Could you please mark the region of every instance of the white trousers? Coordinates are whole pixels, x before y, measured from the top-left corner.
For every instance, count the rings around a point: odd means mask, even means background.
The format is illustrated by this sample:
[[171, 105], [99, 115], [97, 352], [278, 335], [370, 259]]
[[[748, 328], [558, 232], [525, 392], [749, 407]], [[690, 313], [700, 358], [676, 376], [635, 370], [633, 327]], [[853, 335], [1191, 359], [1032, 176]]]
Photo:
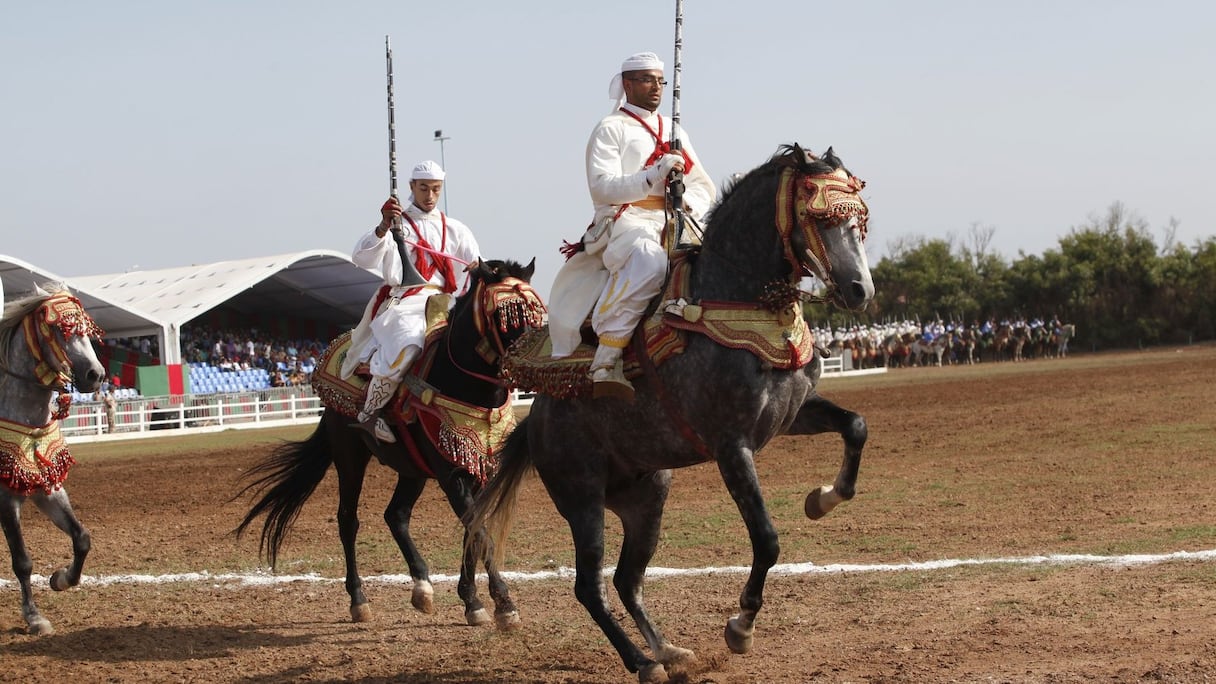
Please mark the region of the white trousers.
[[423, 345], [426, 327], [425, 310], [430, 291], [424, 291], [418, 294], [403, 298], [394, 304], [392, 299], [386, 301], [381, 311], [371, 322], [370, 331], [374, 341], [372, 352], [368, 361], [372, 375], [386, 377], [398, 382], [420, 352]]
[[631, 206], [615, 223], [608, 243], [601, 255], [603, 264], [610, 274], [592, 313], [592, 324], [601, 344], [622, 349], [627, 345], [648, 304], [659, 292], [666, 275], [668, 258], [660, 240], [665, 221], [663, 209], [643, 209]]

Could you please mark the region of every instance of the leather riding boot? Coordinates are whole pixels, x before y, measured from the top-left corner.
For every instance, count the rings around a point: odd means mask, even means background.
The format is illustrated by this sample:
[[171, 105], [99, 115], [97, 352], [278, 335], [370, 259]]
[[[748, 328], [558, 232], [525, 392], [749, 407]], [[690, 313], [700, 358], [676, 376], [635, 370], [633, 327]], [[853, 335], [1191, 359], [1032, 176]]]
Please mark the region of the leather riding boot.
[[611, 397], [630, 402], [634, 401], [634, 389], [631, 383], [624, 376], [622, 359], [623, 349], [606, 345], [601, 343], [598, 347], [590, 369], [593, 386], [593, 398]]
[[380, 442], [393, 443], [398, 440], [385, 420], [379, 416], [379, 411], [393, 396], [400, 381], [384, 376], [373, 376], [367, 388], [367, 393], [364, 406], [357, 416], [358, 422], [352, 423], [350, 427], [367, 432]]

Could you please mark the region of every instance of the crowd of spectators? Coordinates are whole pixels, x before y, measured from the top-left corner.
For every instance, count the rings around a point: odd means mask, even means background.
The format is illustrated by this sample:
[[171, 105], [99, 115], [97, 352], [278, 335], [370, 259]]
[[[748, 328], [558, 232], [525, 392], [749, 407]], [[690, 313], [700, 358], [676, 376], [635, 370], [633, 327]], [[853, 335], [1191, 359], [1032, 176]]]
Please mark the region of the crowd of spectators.
[[195, 326], [183, 331], [181, 339], [183, 363], [205, 363], [226, 371], [264, 369], [268, 373], [272, 387], [296, 386], [309, 384], [319, 356], [327, 346], [327, 341], [312, 339], [276, 339], [256, 329], [242, 330], [215, 329], [205, 326]]

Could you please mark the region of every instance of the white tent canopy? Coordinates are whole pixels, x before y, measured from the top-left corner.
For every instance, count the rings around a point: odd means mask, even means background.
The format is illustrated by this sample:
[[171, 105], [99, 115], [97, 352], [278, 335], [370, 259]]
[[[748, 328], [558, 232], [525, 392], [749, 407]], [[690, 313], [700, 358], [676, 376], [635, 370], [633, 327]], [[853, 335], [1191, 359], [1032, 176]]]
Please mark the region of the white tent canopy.
[[7, 296], [50, 282], [63, 282], [72, 290], [109, 337], [159, 336], [162, 364], [181, 364], [180, 333], [183, 325], [222, 305], [248, 315], [267, 314], [296, 317], [353, 328], [381, 280], [378, 274], [354, 265], [346, 254], [330, 250], [311, 250], [302, 252], [165, 269], [79, 277], [61, 277], [17, 259], [0, 255], [0, 281]]

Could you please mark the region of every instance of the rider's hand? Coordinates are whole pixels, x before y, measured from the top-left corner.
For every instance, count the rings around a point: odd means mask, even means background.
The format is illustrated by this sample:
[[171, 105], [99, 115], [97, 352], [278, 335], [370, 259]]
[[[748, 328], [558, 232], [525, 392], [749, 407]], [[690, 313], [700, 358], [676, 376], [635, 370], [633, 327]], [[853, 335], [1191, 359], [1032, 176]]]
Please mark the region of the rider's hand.
[[651, 185], [667, 178], [673, 170], [683, 172], [685, 164], [683, 156], [669, 153], [662, 156], [651, 169], [650, 173], [653, 174], [649, 178]]
[[382, 218], [377, 231], [382, 234], [393, 226], [402, 215], [402, 209], [400, 204], [395, 197], [391, 197], [381, 206], [381, 212]]

